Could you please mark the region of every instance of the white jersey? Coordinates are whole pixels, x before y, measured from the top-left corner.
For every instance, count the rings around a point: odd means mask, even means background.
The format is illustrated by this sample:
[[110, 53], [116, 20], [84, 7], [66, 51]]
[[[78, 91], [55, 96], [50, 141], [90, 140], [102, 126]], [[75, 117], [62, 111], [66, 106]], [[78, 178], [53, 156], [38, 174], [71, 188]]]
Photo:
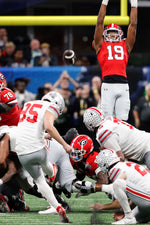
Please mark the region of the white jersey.
[[[114, 117], [107, 117], [101, 124], [97, 131], [96, 138], [102, 147], [106, 148], [110, 148], [115, 151], [117, 151], [121, 150], [124, 154], [126, 158], [135, 159], [133, 160], [141, 161], [143, 158], [146, 152], [150, 151], [150, 134], [144, 131], [139, 130], [137, 129], [133, 126], [129, 124]], [[117, 137], [117, 144], [118, 149], [116, 149], [116, 147], [113, 143], [113, 139], [111, 139], [114, 133]]]
[[5, 133], [7, 133], [9, 135], [10, 139], [10, 151], [15, 151], [16, 141], [17, 127], [18, 126], [1, 126], [0, 129], [0, 134]]
[[46, 141], [47, 143], [46, 147], [49, 153], [48, 156], [48, 158], [51, 163], [55, 163], [58, 167], [58, 177], [57, 177], [62, 187], [65, 186], [67, 186], [69, 183], [69, 187], [68, 191], [71, 192], [71, 189], [72, 181], [76, 178], [73, 167], [72, 166], [69, 158], [69, 154], [67, 153], [66, 152], [62, 145], [58, 143], [55, 139], [51, 139], [53, 140], [48, 140]]
[[109, 172], [109, 178], [111, 182], [113, 182], [123, 173], [125, 173], [127, 178], [126, 181], [127, 185], [129, 183], [131, 183], [138, 187], [143, 188], [146, 192], [150, 193], [150, 173], [146, 171], [144, 167], [138, 164], [131, 162], [118, 162], [114, 167], [113, 166]]
[[8, 131], [7, 132], [8, 136], [9, 134], [10, 140], [10, 151], [14, 151], [15, 152], [16, 143], [17, 135], [16, 137], [17, 133], [17, 126], [12, 126], [14, 127], [9, 127]]
[[59, 114], [59, 108], [56, 104], [45, 101], [39, 100], [34, 100], [36, 101], [32, 101], [25, 103], [24, 107], [20, 115], [20, 119], [18, 125], [17, 133], [16, 146], [15, 150], [19, 156], [20, 155], [28, 154], [34, 152], [35, 152], [41, 149], [45, 146], [44, 131], [44, 116], [46, 111], [52, 112], [55, 116], [55, 118], [57, 118]]

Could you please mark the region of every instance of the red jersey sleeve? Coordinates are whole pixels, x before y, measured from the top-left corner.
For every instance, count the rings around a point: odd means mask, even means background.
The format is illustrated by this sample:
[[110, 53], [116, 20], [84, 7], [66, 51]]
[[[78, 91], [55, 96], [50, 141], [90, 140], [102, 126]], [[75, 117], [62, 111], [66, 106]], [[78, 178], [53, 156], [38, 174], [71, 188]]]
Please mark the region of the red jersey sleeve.
[[95, 174], [95, 171], [98, 167], [97, 163], [95, 162], [96, 156], [100, 153], [96, 152], [92, 152], [89, 156], [86, 161], [86, 166], [89, 165], [89, 170], [91, 174]]
[[4, 88], [0, 93], [0, 103], [4, 103], [9, 105], [13, 104], [17, 104], [17, 100], [14, 92], [11, 90], [7, 88]]

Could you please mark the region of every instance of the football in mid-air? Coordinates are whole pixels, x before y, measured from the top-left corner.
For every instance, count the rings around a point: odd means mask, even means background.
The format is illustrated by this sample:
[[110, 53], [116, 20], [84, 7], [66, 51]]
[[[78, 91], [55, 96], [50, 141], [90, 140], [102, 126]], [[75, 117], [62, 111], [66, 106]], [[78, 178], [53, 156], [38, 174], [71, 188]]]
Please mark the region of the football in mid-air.
[[76, 56], [74, 51], [70, 49], [68, 49], [64, 51], [63, 58], [64, 63], [68, 65], [74, 65], [76, 60]]

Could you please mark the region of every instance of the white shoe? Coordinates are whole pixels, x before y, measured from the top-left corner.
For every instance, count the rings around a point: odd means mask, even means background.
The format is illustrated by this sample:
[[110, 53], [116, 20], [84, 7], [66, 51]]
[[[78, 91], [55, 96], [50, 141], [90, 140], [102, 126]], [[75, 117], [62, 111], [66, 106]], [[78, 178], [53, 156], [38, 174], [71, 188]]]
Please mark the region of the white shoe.
[[129, 218], [125, 217], [119, 221], [111, 223], [114, 224], [136, 224], [137, 222], [135, 218], [136, 217]]
[[43, 211], [39, 211], [38, 214], [44, 215], [49, 214], [53, 214], [54, 215], [58, 214], [58, 213], [55, 208], [51, 206], [51, 207]]

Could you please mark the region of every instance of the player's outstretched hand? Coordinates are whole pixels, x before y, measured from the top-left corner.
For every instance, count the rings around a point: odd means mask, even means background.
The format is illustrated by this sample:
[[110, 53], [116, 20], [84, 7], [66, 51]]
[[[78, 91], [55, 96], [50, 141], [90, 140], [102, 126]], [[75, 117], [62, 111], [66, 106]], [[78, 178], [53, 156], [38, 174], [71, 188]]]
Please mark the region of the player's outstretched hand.
[[103, 204], [98, 203], [94, 203], [96, 204], [93, 204], [89, 206], [91, 210], [94, 210], [99, 211], [103, 210], [104, 206], [103, 208]]
[[87, 195], [91, 193], [94, 193], [95, 191], [95, 183], [92, 183], [88, 181], [83, 181], [80, 183], [80, 187], [79, 188], [79, 183], [78, 182], [74, 185], [76, 186], [77, 184], [77, 189], [78, 187], [79, 191], [76, 196], [77, 199], [78, 197]]
[[52, 140], [52, 138], [49, 133], [46, 133], [44, 137], [45, 139]]

